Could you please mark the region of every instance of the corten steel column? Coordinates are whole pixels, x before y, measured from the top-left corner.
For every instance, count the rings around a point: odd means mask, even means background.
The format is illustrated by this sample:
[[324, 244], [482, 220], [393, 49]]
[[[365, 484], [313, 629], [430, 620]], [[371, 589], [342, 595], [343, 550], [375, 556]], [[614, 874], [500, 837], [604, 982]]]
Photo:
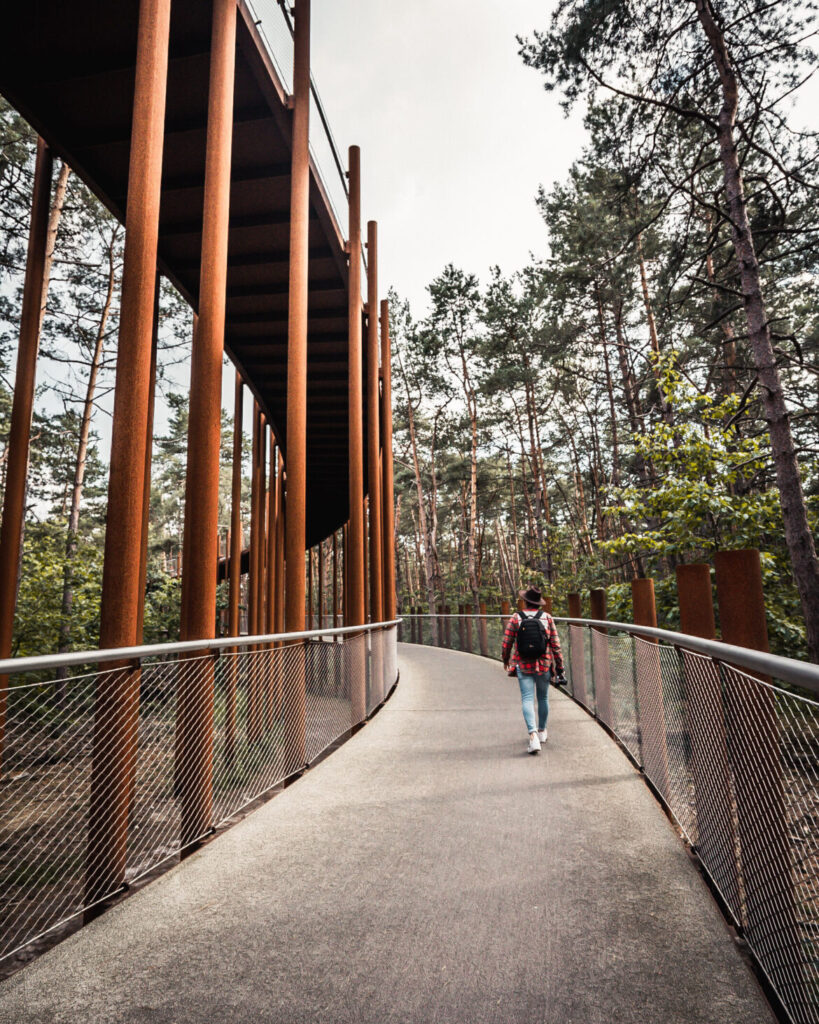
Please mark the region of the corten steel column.
[[[187, 577], [186, 600], [182, 610], [182, 635], [186, 640], [213, 638], [215, 627], [216, 581], [215, 542], [218, 529], [222, 364], [224, 345], [236, 36], [236, 0], [214, 0], [212, 22], [198, 318], [192, 353], [184, 541], [184, 570]], [[207, 671], [194, 671], [184, 677], [179, 696], [185, 720], [181, 804], [181, 831], [183, 844], [204, 833], [211, 821], [214, 690], [213, 665]]]
[[[264, 562], [264, 471], [263, 467], [264, 449], [264, 418], [256, 402], [254, 402], [253, 435], [252, 450], [253, 456], [252, 479], [249, 601], [251, 612], [249, 627], [250, 636], [262, 633], [264, 620], [263, 605], [264, 588], [263, 584]], [[261, 696], [263, 668], [258, 653], [258, 648], [255, 644], [251, 649], [253, 653], [249, 663], [247, 694], [247, 737], [249, 742], [254, 743], [260, 739], [262, 730], [261, 707]]]
[[[100, 647], [107, 648], [133, 645], [137, 637], [137, 614], [141, 585], [140, 577], [142, 510], [156, 266], [168, 54], [170, 0], [141, 0], [137, 44], [119, 335], [108, 494], [106, 538], [101, 600]], [[116, 890], [123, 882], [126, 861], [130, 732], [139, 695], [136, 674], [125, 669], [120, 672], [109, 671], [100, 677], [96, 698], [86, 874], [85, 901], [91, 903]]]
[[[271, 428], [269, 438], [269, 460], [270, 466], [267, 504], [268, 514], [267, 526], [266, 589], [266, 601], [265, 632], [270, 634], [275, 632], [277, 579], [276, 575], [277, 541], [277, 448], [275, 438]], [[276, 671], [277, 657], [275, 653], [275, 645], [269, 643], [266, 647], [265, 698], [265, 727], [268, 731], [272, 728], [276, 703]]]
[[[584, 705], [588, 704], [587, 696], [585, 662], [585, 627], [571, 625], [568, 627], [570, 638], [571, 679], [573, 696]], [[580, 593], [568, 593], [568, 618], [582, 618], [582, 601]]]
[[[726, 711], [730, 725], [732, 766], [734, 777], [741, 866], [746, 902], [747, 919], [744, 923], [751, 943], [771, 951], [769, 971], [777, 988], [786, 994], [786, 1002], [794, 1005], [806, 998], [801, 975], [792, 965], [805, 962], [796, 921], [790, 848], [775, 692], [747, 678], [747, 674], [725, 665], [723, 672]], [[721, 637], [725, 643], [767, 652], [769, 648], [759, 551], [753, 550], [716, 552], [714, 559]]]
[[383, 559], [383, 603], [385, 621], [393, 621], [396, 617], [397, 600], [396, 587], [394, 481], [392, 414], [391, 393], [391, 342], [389, 330], [389, 300], [383, 299], [380, 306], [382, 385], [381, 405], [382, 411], [382, 481]]
[[369, 221], [367, 227], [367, 359], [367, 448], [369, 515], [369, 558], [370, 618], [373, 623], [383, 621], [383, 543], [382, 498], [380, 483], [380, 428], [378, 283], [377, 222]]
[[[464, 617], [465, 613], [463, 604], [458, 604], [458, 625], [459, 647], [461, 651], [467, 650], [466, 643], [465, 628]], [[413, 618], [413, 627], [416, 621]]]
[[306, 626], [308, 630], [314, 629], [313, 604], [313, 582], [314, 574], [313, 570], [314, 554], [314, 549], [310, 548], [307, 552], [307, 615]]
[[508, 617], [510, 614], [510, 602], [507, 600], [501, 600], [501, 614]]
[[[647, 776], [666, 800], [670, 799], [670, 789], [667, 742], [660, 654], [657, 641], [637, 636], [634, 642], [635, 662], [637, 678], [638, 718], [642, 742], [643, 766]], [[657, 626], [656, 606], [653, 579], [635, 578], [631, 582], [634, 625]]]
[[473, 653], [473, 609], [471, 604], [465, 605], [466, 624], [466, 636], [467, 650], [469, 653]]
[[480, 646], [480, 652], [483, 657], [489, 657], [488, 640], [488, 626], [486, 617], [487, 611], [487, 607], [485, 602], [480, 602], [479, 606], [480, 614], [480, 618], [478, 623]]
[[[228, 632], [231, 637], [238, 637], [240, 630], [240, 608], [242, 533], [241, 503], [242, 475], [243, 383], [238, 371], [235, 376], [231, 496], [231, 520], [229, 560], [229, 619]], [[238, 648], [232, 650], [226, 682], [225, 729], [225, 755], [229, 763], [234, 758], [236, 743], [236, 705], [239, 673]]]
[[338, 559], [338, 530], [333, 532], [332, 541], [332, 624], [333, 628], [339, 628], [339, 604], [338, 600], [339, 596]]
[[[40, 316], [44, 287], [51, 181], [53, 162], [52, 153], [42, 139], [38, 139], [16, 372], [7, 453], [6, 477], [0, 540], [0, 658], [8, 658], [11, 653], [13, 629], [18, 587], [18, 572], [24, 515], [29, 446], [40, 332]], [[0, 676], [0, 775], [2, 768], [8, 689], [8, 678]]]
[[[736, 916], [740, 917], [740, 897], [727, 739], [720, 675], [717, 665], [711, 660], [682, 650], [680, 655], [684, 672], [688, 728], [691, 745], [697, 827], [697, 851]], [[681, 633], [707, 639], [716, 639], [710, 565], [705, 564], [677, 565], [676, 573]]]
[[451, 606], [445, 605], [443, 610], [446, 616], [445, 621], [445, 635], [447, 648], [452, 648], [451, 625]]
[[[304, 630], [305, 616], [306, 461], [308, 284], [309, 248], [309, 121], [310, 87], [310, 0], [295, 0], [295, 14], [290, 229], [287, 389], [287, 478], [285, 623], [287, 632]], [[285, 754], [288, 773], [303, 768], [306, 757], [306, 698], [304, 661], [300, 660], [287, 675], [289, 689], [285, 701]]]
[[324, 612], [324, 548], [323, 541], [320, 541], [318, 546], [318, 629], [324, 628], [323, 618]]
[[543, 606], [546, 613], [552, 614], [553, 610], [553, 602], [552, 597], [548, 596], [543, 598], [544, 603]]
[[[276, 545], [274, 574], [275, 578], [275, 597], [273, 630], [277, 633], [284, 632], [285, 612], [284, 596], [285, 592], [285, 506], [284, 498], [285, 488], [284, 462], [282, 452], [279, 448], [277, 460], [276, 489]], [[277, 645], [274, 657], [274, 706], [277, 717], [281, 712], [283, 706], [284, 668], [280, 649]]]
[[[365, 558], [365, 533], [363, 467], [362, 309], [361, 302], [360, 156], [359, 147], [351, 146], [349, 150], [349, 217], [348, 376], [349, 438], [348, 467], [350, 516], [344, 553], [346, 573], [345, 591], [349, 621], [345, 615], [345, 624], [360, 625], [366, 621], [364, 564]], [[352, 725], [356, 726], [366, 718], [366, 655], [363, 650], [364, 638], [354, 637], [349, 641], [353, 655], [348, 662], [350, 678], [351, 714]]]
[[[612, 712], [610, 656], [607, 630], [601, 628], [593, 627], [591, 631], [593, 666], [593, 680], [596, 710], [598, 716], [609, 728], [614, 726]], [[592, 588], [590, 592], [590, 619], [606, 620], [607, 616], [606, 590], [602, 588]]]

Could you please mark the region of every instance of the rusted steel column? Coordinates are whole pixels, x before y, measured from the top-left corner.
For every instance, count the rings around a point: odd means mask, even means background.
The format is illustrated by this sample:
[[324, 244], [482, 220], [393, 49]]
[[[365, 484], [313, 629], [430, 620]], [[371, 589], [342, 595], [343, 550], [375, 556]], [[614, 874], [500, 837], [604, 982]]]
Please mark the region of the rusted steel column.
[[[572, 625], [568, 627], [570, 638], [571, 679], [572, 694], [580, 702], [587, 706], [587, 695], [585, 661], [586, 630], [583, 626]], [[582, 618], [582, 599], [580, 593], [568, 593], [568, 618]]]
[[550, 614], [552, 614], [553, 608], [553, 602], [551, 596], [543, 597], [544, 604], [543, 606], [545, 611]]
[[382, 481], [383, 555], [383, 576], [384, 580], [383, 603], [385, 620], [390, 621], [396, 618], [397, 599], [396, 588], [394, 482], [393, 440], [391, 392], [391, 342], [389, 330], [389, 300], [383, 299], [380, 306], [382, 382], [381, 407], [382, 436]]
[[[18, 572], [25, 506], [26, 480], [29, 455], [29, 446], [40, 332], [40, 315], [43, 298], [53, 156], [43, 140], [38, 138], [16, 371], [8, 444], [2, 522], [0, 529], [0, 658], [10, 658], [18, 587]], [[8, 690], [8, 677], [0, 677], [0, 774], [2, 769]]]
[[[697, 851], [735, 914], [740, 917], [740, 896], [727, 739], [720, 675], [716, 665], [712, 660], [681, 650], [680, 655], [684, 672], [688, 728], [691, 745], [697, 827]], [[677, 565], [676, 572], [681, 632], [706, 639], [716, 637], [710, 566], [706, 564]]]
[[[234, 637], [239, 636], [240, 626], [241, 557], [243, 543], [241, 510], [242, 482], [243, 385], [241, 378], [237, 371], [235, 376], [231, 495], [231, 520], [229, 560], [229, 636]], [[239, 666], [237, 658], [238, 647], [231, 649], [231, 658], [226, 680], [225, 731], [225, 757], [230, 763], [235, 755], [237, 721], [236, 712]]]
[[[263, 628], [262, 582], [264, 558], [263, 520], [264, 482], [262, 466], [262, 453], [264, 446], [264, 435], [263, 418], [257, 404], [254, 400], [252, 447], [251, 510], [248, 593], [249, 617], [248, 634], [259, 635]], [[255, 645], [250, 649], [253, 653], [249, 659], [247, 679], [247, 740], [253, 744], [261, 738], [261, 666]]]
[[367, 276], [367, 447], [369, 515], [369, 566], [370, 618], [373, 623], [383, 621], [383, 542], [382, 497], [380, 482], [380, 428], [379, 349], [377, 223], [369, 220], [367, 227], [367, 251], [368, 255]]
[[481, 617], [478, 622], [480, 646], [480, 652], [482, 656], [489, 657], [487, 619], [486, 621], [487, 608], [485, 602], [480, 602], [479, 607]]
[[[667, 741], [660, 654], [656, 641], [636, 636], [634, 643], [637, 685], [639, 725], [642, 739], [643, 766], [647, 776], [666, 800], [670, 799]], [[635, 578], [631, 582], [634, 625], [657, 627], [657, 618], [653, 579]]]
[[[305, 584], [307, 380], [308, 281], [309, 257], [309, 118], [310, 96], [310, 0], [295, 0], [294, 10], [295, 26], [294, 49], [290, 227], [287, 390], [287, 477], [285, 623], [287, 631], [303, 631], [305, 622]], [[288, 692], [285, 697], [285, 752], [287, 772], [301, 770], [306, 760], [306, 681], [304, 660], [299, 652], [292, 655], [295, 662], [287, 676]]]
[[509, 600], [501, 600], [501, 614], [508, 617], [510, 614], [510, 604]]
[[[269, 461], [270, 465], [267, 501], [267, 522], [266, 535], [267, 539], [265, 580], [266, 584], [265, 617], [265, 633], [275, 633], [275, 619], [277, 582], [276, 578], [277, 508], [276, 488], [277, 448], [272, 428], [269, 435]], [[277, 657], [274, 644], [267, 644], [265, 650], [265, 727], [268, 732], [272, 728], [276, 703], [276, 685], [275, 670]]]
[[[276, 543], [274, 576], [276, 593], [274, 607], [274, 619], [273, 628], [276, 633], [284, 632], [285, 612], [284, 596], [285, 592], [285, 479], [283, 455], [279, 448], [278, 455], [275, 492], [276, 514]], [[284, 668], [282, 650], [277, 646], [274, 658], [274, 708], [277, 716], [281, 713], [283, 706], [284, 680]]]
[[[780, 748], [780, 727], [777, 720], [775, 692], [748, 678], [748, 674], [725, 665], [723, 672], [726, 711], [730, 725], [731, 760], [734, 776], [741, 867], [746, 903], [747, 919], [744, 923], [752, 944], [778, 953], [768, 961], [779, 966], [769, 967], [776, 988], [792, 997], [785, 1001], [793, 1005], [805, 997], [801, 975], [790, 966], [805, 961], [796, 921], [794, 891]], [[714, 558], [721, 638], [725, 643], [767, 652], [769, 648], [759, 552], [755, 549], [717, 552]]]
[[[216, 579], [215, 543], [218, 530], [222, 365], [224, 346], [236, 37], [236, 0], [214, 0], [212, 18], [198, 319], [192, 351], [184, 537], [184, 569], [186, 576], [186, 600], [183, 606], [181, 634], [185, 639], [213, 638], [215, 629]], [[214, 693], [214, 667], [185, 674], [179, 695], [185, 721], [181, 803], [181, 831], [183, 844], [204, 833], [211, 821]]]
[[467, 651], [473, 654], [473, 609], [471, 604], [466, 604], [464, 608], [466, 619], [465, 623], [466, 629], [466, 637]]
[[324, 629], [325, 588], [324, 569], [324, 562], [325, 554], [323, 541], [320, 541], [318, 547], [318, 629]]
[[[365, 572], [365, 529], [363, 467], [362, 309], [361, 304], [360, 148], [352, 145], [349, 150], [349, 244], [348, 347], [348, 437], [349, 519], [344, 553], [346, 610], [345, 624], [358, 625], [366, 622]], [[349, 640], [354, 655], [348, 662], [350, 678], [351, 720], [354, 727], [366, 717], [366, 662], [361, 638]]]
[[[171, 0], [140, 0], [126, 215], [126, 230], [107, 510], [107, 524], [101, 599], [100, 646], [106, 648], [134, 645], [137, 637], [137, 612], [141, 582], [139, 578], [150, 365], [156, 280], [156, 265]], [[124, 880], [127, 842], [130, 766], [128, 761], [139, 698], [137, 673], [109, 671], [101, 676], [96, 695], [85, 891], [85, 903], [92, 903], [117, 889]]]
[[[611, 695], [611, 676], [608, 631], [594, 626], [591, 630], [593, 677], [596, 712], [599, 718], [609, 727], [614, 728]], [[590, 589], [590, 619], [606, 620], [607, 616], [606, 590], [602, 588]]]
[[451, 606], [445, 604], [444, 609], [445, 617], [444, 624], [446, 643], [447, 648], [452, 648], [451, 625]]
[[307, 552], [307, 564], [306, 568], [307, 574], [307, 605], [306, 626], [308, 630], [312, 630], [314, 627], [313, 585], [314, 573], [314, 549], [310, 548]]
[[[461, 651], [467, 650], [466, 642], [465, 625], [464, 617], [465, 613], [463, 604], [458, 604], [458, 625], [459, 647]], [[413, 619], [413, 626], [415, 622]]]
[[338, 531], [334, 531], [332, 538], [332, 622], [333, 628], [339, 628], [339, 587], [338, 564]]

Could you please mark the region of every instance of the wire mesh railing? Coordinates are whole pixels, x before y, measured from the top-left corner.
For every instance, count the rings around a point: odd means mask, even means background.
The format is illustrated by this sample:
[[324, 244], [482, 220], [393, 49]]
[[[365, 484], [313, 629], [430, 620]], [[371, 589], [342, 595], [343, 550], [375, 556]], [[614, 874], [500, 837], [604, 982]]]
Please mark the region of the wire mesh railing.
[[[785, 1011], [796, 1024], [819, 1024], [819, 701], [819, 667], [670, 632], [618, 623], [557, 619], [569, 693], [614, 734], [659, 795], [693, 849]], [[499, 657], [505, 616], [404, 616], [402, 639]], [[482, 647], [479, 624], [482, 619], [487, 637]]]
[[[314, 79], [311, 74], [310, 117], [310, 152], [338, 226], [343, 236], [347, 217], [348, 194], [345, 169], [342, 161]], [[245, 0], [284, 89], [289, 95], [293, 90], [293, 38], [294, 28], [288, 4], [282, 0]]]
[[306, 767], [348, 734], [382, 703], [397, 680], [396, 622], [340, 630], [129, 649], [116, 663], [91, 663], [100, 652], [0, 663], [0, 684], [5, 684], [5, 718], [0, 739], [0, 968], [25, 946], [68, 923], [178, 856]]

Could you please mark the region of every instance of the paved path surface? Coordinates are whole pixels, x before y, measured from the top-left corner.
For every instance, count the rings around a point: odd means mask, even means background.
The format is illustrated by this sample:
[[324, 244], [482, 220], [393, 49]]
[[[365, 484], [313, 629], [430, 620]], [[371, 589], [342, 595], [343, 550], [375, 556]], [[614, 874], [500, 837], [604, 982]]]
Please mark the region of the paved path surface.
[[149, 1022], [160, 1024], [400, 1022], [546, 1022], [550, 1024], [771, 1024], [773, 1017], [698, 874], [651, 794], [615, 745], [583, 711], [553, 689], [549, 747], [538, 757], [527, 757], [515, 683], [503, 676], [500, 666], [474, 656], [402, 646], [400, 686], [390, 702], [364, 730], [286, 791], [200, 852], [20, 972], [0, 987], [0, 1021], [18, 1024]]

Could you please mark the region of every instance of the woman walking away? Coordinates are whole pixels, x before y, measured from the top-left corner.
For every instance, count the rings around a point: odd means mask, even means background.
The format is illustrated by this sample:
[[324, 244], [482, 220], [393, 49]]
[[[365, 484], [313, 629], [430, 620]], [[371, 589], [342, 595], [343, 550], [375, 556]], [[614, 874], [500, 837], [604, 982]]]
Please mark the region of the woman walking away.
[[[549, 682], [554, 672], [559, 683], [564, 683], [562, 653], [556, 628], [552, 616], [543, 610], [544, 601], [540, 590], [532, 587], [518, 594], [524, 603], [524, 610], [516, 613], [510, 618], [505, 630], [502, 651], [503, 664], [508, 676], [518, 675], [523, 715], [529, 735], [528, 753], [534, 755], [539, 753], [542, 743], [547, 740], [548, 700]], [[535, 692], [537, 696], [537, 731], [535, 727]]]

